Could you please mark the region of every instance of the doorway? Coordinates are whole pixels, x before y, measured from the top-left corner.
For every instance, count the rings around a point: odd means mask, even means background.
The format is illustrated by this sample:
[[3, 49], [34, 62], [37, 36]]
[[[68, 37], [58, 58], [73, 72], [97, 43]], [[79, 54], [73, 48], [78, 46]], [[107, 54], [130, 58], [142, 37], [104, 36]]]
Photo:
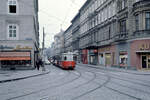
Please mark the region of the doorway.
[[145, 69], [150, 69], [150, 55], [142, 55], [142, 68]]

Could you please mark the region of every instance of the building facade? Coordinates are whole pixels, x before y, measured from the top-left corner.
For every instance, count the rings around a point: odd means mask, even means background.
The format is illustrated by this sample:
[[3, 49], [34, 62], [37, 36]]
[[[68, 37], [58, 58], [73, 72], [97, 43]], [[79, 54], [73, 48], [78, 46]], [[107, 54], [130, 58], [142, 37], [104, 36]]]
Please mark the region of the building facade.
[[69, 52], [73, 52], [72, 41], [72, 25], [70, 25], [66, 30], [64, 33], [64, 51], [65, 53]]
[[64, 52], [73, 52], [77, 51], [79, 55], [80, 61], [81, 62], [85, 64], [92, 64], [106, 66], [111, 66], [135, 69], [149, 69], [150, 67], [150, 1], [148, 0], [87, 0], [83, 6], [80, 9], [78, 13], [73, 19], [71, 22], [72, 23], [64, 33]]
[[80, 62], [81, 56], [80, 58], [79, 50], [80, 52], [79, 47], [79, 40], [80, 26], [80, 13], [78, 13], [73, 19], [71, 22], [72, 24], [72, 46], [73, 52], [75, 56], [74, 55], [74, 59], [76, 62]]
[[115, 66], [126, 67], [135, 69], [146, 69], [150, 68], [150, 56], [149, 58], [150, 51], [149, 46], [150, 34], [149, 36], [150, 30], [150, 1], [146, 0], [87, 0], [80, 10], [80, 48], [83, 50], [80, 52], [87, 52], [89, 53], [84, 53], [82, 57], [87, 62], [90, 64], [95, 64], [107, 66]]
[[38, 58], [39, 38], [39, 32], [38, 13], [38, 0], [1, 0], [0, 7], [0, 25], [1, 29], [0, 30], [0, 64], [1, 68], [11, 68], [26, 69], [30, 69], [34, 68], [35, 64], [35, 62]]

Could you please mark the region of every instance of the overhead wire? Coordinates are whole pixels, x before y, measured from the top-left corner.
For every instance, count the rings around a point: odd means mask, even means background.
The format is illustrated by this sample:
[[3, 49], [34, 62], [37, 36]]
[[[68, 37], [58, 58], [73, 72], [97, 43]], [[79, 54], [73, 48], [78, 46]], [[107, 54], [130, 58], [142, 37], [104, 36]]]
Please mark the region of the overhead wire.
[[[39, 9], [39, 14], [40, 12], [48, 16], [49, 17], [56, 19], [56, 20], [64, 23], [69, 23], [67, 22], [66, 22], [62, 19], [61, 19], [56, 16], [52, 15], [41, 9]], [[23, 2], [24, 3], [29, 7], [33, 7], [33, 5], [28, 4], [25, 2], [20, 0], [19, 2]]]

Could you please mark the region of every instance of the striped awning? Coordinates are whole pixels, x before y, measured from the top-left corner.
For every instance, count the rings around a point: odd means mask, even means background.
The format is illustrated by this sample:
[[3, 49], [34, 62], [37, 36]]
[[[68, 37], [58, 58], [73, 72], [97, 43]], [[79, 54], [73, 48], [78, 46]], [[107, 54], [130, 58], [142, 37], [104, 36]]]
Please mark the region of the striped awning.
[[31, 60], [30, 52], [0, 52], [0, 60]]

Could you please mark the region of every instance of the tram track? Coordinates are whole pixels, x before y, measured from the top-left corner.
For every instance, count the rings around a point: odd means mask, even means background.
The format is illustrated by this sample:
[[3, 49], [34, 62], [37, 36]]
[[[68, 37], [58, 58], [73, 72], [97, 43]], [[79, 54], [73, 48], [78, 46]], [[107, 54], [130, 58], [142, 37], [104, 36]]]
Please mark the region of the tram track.
[[[46, 83], [39, 84], [40, 83], [32, 84], [30, 85], [30, 87], [40, 87], [40, 86], [44, 86], [48, 84], [52, 84], [52, 82], [46, 82]], [[19, 90], [11, 91], [10, 92], [6, 92], [6, 93], [0, 93], [0, 95], [6, 95], [11, 93], [16, 93], [19, 92]], [[58, 80], [64, 80], [66, 78], [66, 76], [68, 76], [70, 73], [68, 72], [66, 70], [67, 74], [65, 76], [59, 79], [53, 81], [54, 84], [56, 81], [58, 81]], [[25, 87], [20, 89], [27, 89], [27, 90], [32, 88]], [[25, 84], [29, 84], [29, 82], [31, 82], [31, 81], [28, 81], [28, 83]], [[49, 75], [51, 75], [51, 73]], [[44, 82], [45, 80], [43, 80]], [[40, 78], [41, 79], [41, 78]], [[33, 81], [33, 80], [32, 80]]]
[[[113, 91], [123, 95], [125, 95], [131, 98], [136, 99], [136, 100], [142, 100], [142, 98], [138, 98], [138, 97], [131, 95], [127, 93], [124, 93], [124, 92], [118, 90], [110, 87], [106, 86], [107, 83], [109, 82], [113, 82], [111, 81], [112, 80], [112, 78], [116, 78], [109, 75], [110, 80], [108, 82], [104, 84], [104, 83], [102, 87], [108, 88], [106, 88]], [[141, 90], [130, 87], [129, 87], [116, 83], [118, 85], [122, 86], [123, 87], [132, 89], [131, 88], [136, 91], [143, 92], [147, 94], [149, 94], [149, 92], [146, 92]], [[75, 100], [83, 96], [88, 94], [87, 93], [83, 95], [77, 97], [71, 100]], [[104, 74], [106, 74], [106, 72], [103, 71], [102, 72], [100, 71], [101, 73], [105, 73], [100, 75], [106, 76]], [[100, 85], [98, 82], [95, 82], [95, 83]], [[130, 82], [131, 81], [125, 80], [125, 81]], [[97, 89], [101, 89], [99, 87], [96, 89], [97, 90]], [[96, 72], [96, 74], [100, 74], [100, 73], [98, 73]], [[91, 71], [90, 72], [92, 72], [95, 73], [95, 72]], [[89, 92], [90, 93], [94, 91]], [[85, 70], [85, 69], [84, 70]], [[89, 71], [89, 70], [88, 71]], [[103, 80], [103, 79], [102, 79]], [[134, 84], [135, 84], [135, 83]], [[140, 84], [141, 85], [141, 84]], [[149, 87], [149, 86], [148, 86]], [[95, 91], [95, 90], [94, 90]]]
[[[115, 78], [121, 80], [127, 81], [135, 84], [139, 84], [139, 85], [147, 86], [147, 87], [150, 87], [150, 85], [148, 85], [150, 83], [149, 81], [141, 80], [141, 79], [135, 79], [135, 78], [131, 78], [131, 77], [121, 77], [121, 78], [119, 78], [120, 77], [120, 75], [117, 75], [112, 73], [108, 73], [111, 74], [110, 76], [113, 78]], [[100, 68], [96, 68], [96, 67], [90, 67], [90, 66], [86, 66], [86, 68], [88, 67], [88, 68], [90, 68], [90, 69], [97, 69], [100, 70], [100, 72], [106, 73], [107, 72], [107, 69], [104, 70], [103, 68], [103, 71]], [[120, 72], [120, 71], [115, 71], [115, 72]], [[137, 75], [137, 74], [134, 74], [132, 73], [133, 75]], [[128, 74], [131, 74], [131, 73], [128, 73]], [[85, 67], [84, 65], [83, 67]], [[114, 76], [112, 77], [112, 75]], [[116, 77], [114, 77], [115, 75]], [[147, 84], [145, 84], [146, 82]], [[121, 79], [124, 78], [124, 79]], [[135, 80], [135, 81], [132, 80]], [[110, 70], [109, 70], [110, 71]], [[126, 72], [127, 73], [127, 72]], [[139, 74], [138, 74], [139, 75]], [[136, 82], [135, 81], [136, 81]], [[144, 84], [143, 84], [144, 83]]]
[[[49, 89], [52, 89], [52, 88], [57, 88], [57, 87], [60, 87], [72, 82], [73, 82], [81, 77], [81, 73], [79, 73], [79, 75], [76, 75], [77, 77], [70, 80], [62, 83], [60, 84], [54, 85], [54, 86], [49, 86], [49, 87], [38, 90], [37, 91], [28, 92], [29, 93], [23, 94], [23, 95], [15, 96], [8, 99], [7, 100], [14, 100], [14, 99], [18, 99], [19, 98], [25, 97], [33, 94], [39, 93], [43, 91], [45, 91]], [[69, 74], [71, 74], [71, 71], [69, 71]], [[50, 85], [49, 83], [48, 85]], [[70, 76], [70, 75], [69, 76]]]
[[[89, 83], [95, 79], [96, 78], [96, 74], [93, 74], [93, 77], [89, 80], [88, 81], [76, 86], [72, 88], [70, 88], [62, 92], [66, 92], [71, 91], [75, 89], [80, 88], [80, 87], [85, 85]], [[50, 100], [51, 97], [54, 97], [52, 96], [47, 96], [39, 99], [42, 100]], [[78, 73], [79, 71], [82, 77], [82, 73], [78, 70]], [[86, 79], [88, 78], [81, 77], [81, 78]], [[68, 84], [67, 83], [67, 85], [68, 85]]]

